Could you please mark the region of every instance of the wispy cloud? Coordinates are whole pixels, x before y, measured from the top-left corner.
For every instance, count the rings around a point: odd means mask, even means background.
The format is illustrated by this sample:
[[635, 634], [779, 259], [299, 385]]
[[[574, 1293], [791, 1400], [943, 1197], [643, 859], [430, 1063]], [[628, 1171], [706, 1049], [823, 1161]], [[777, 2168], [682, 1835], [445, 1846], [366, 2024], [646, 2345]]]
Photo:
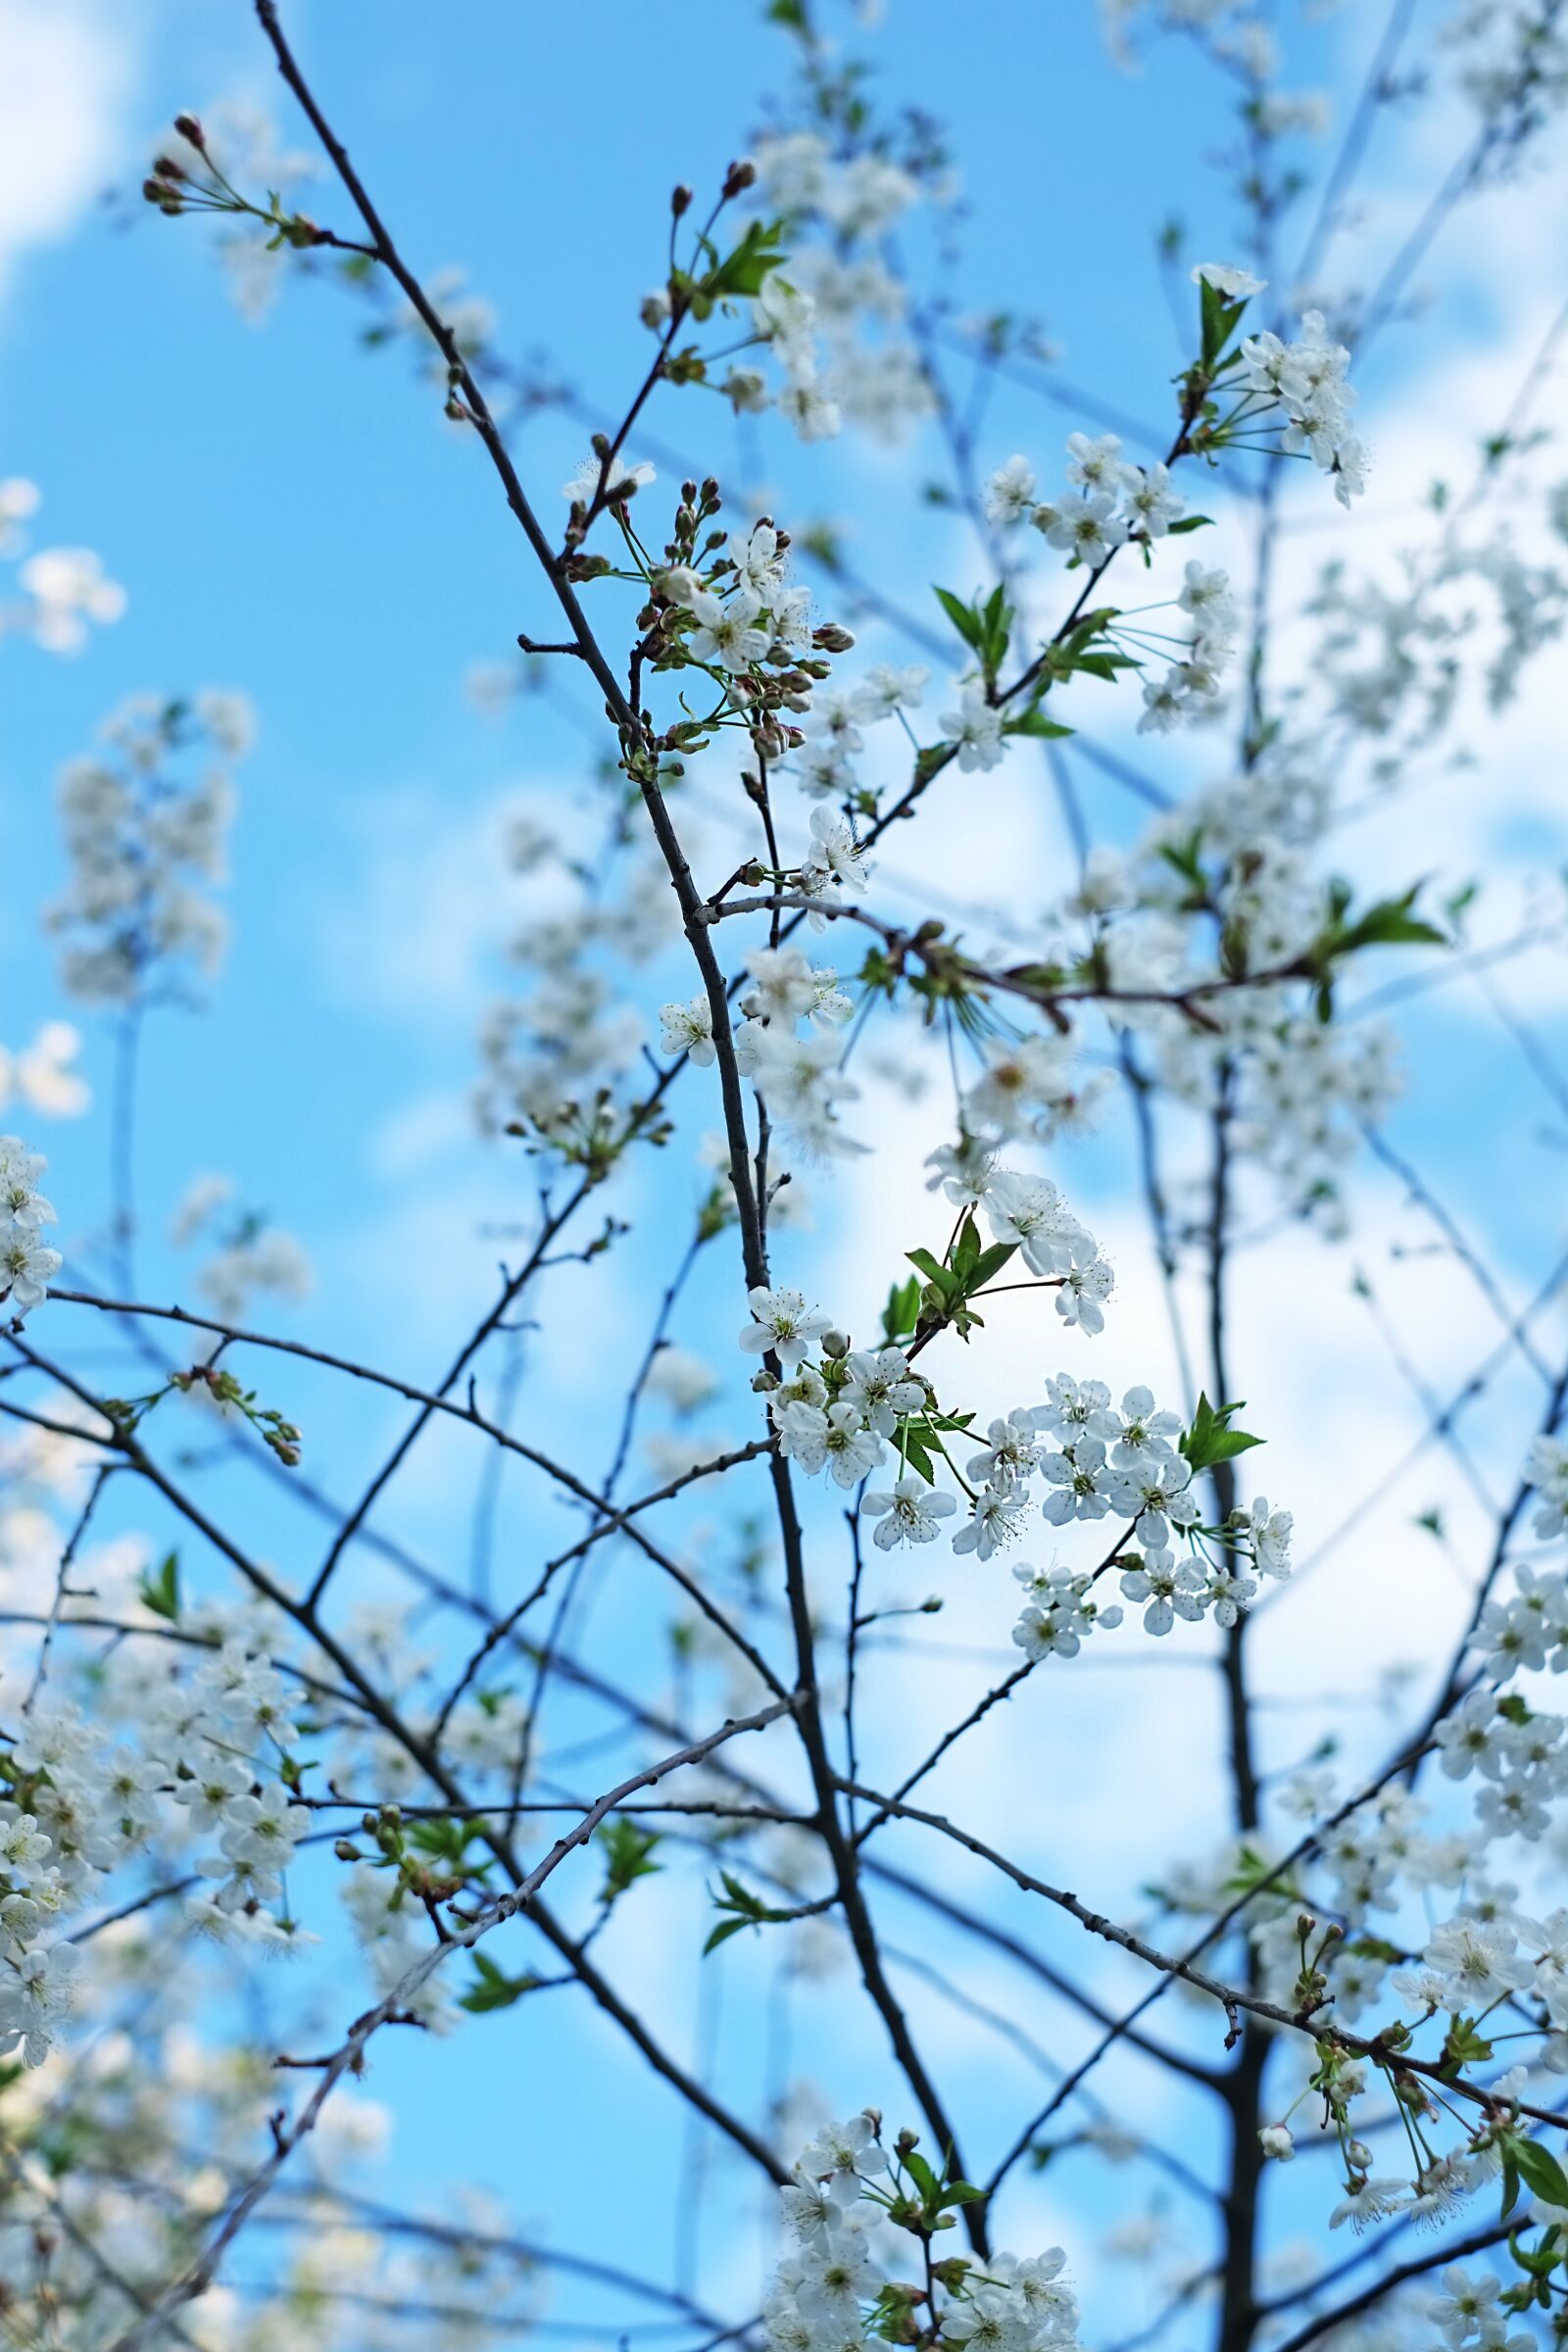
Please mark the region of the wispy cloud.
[[0, 300], [8, 294], [17, 265], [26, 254], [69, 237], [99, 194], [121, 158], [127, 134], [128, 104], [137, 79], [134, 50], [124, 16], [88, 0], [0, 0], [0, 53], [6, 64], [0, 78]]

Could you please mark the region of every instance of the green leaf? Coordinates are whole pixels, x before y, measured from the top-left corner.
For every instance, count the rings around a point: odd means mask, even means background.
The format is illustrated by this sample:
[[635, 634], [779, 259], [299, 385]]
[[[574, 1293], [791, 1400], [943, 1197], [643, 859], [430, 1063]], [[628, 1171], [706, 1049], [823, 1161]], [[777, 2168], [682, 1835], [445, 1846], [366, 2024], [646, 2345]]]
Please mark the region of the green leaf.
[[1360, 1936], [1349, 1941], [1343, 1947], [1347, 1953], [1357, 1957], [1376, 1960], [1391, 1964], [1401, 1961], [1406, 1955], [1399, 1946], [1374, 1936]]
[[1245, 1896], [1265, 1882], [1278, 1890], [1284, 1900], [1299, 1900], [1289, 1875], [1278, 1875], [1278, 1866], [1249, 1843], [1243, 1843], [1238, 1852], [1234, 1869], [1223, 1884], [1221, 1891], [1228, 1896]]
[[1004, 588], [999, 584], [981, 611], [982, 633], [981, 650], [982, 660], [988, 676], [994, 679], [1005, 660], [1014, 616], [1013, 609], [1007, 604]]
[[1200, 861], [1201, 831], [1196, 828], [1193, 833], [1180, 842], [1162, 842], [1157, 853], [1174, 870], [1190, 883], [1200, 900], [1207, 896], [1208, 880]]
[[710, 1932], [703, 1947], [705, 1957], [745, 1927], [786, 1922], [794, 1916], [793, 1911], [767, 1906], [731, 1873], [721, 1871], [720, 1875], [725, 1893], [713, 1898], [717, 1909], [732, 1916], [721, 1920]]
[[599, 1894], [599, 1901], [608, 1907], [642, 1876], [658, 1874], [664, 1866], [651, 1859], [653, 1851], [662, 1840], [660, 1833], [643, 1829], [633, 1821], [620, 1817], [599, 1828], [597, 1836], [606, 1857], [606, 1878]]
[[1200, 280], [1201, 323], [1201, 358], [1204, 368], [1212, 368], [1222, 355], [1246, 308], [1246, 300], [1232, 302], [1205, 280]]
[[1212, 1408], [1204, 1393], [1200, 1393], [1192, 1428], [1183, 1433], [1179, 1448], [1194, 1470], [1200, 1470], [1233, 1458], [1266, 1441], [1229, 1426], [1230, 1416], [1244, 1407], [1244, 1399]]
[[972, 1293], [979, 1290], [1008, 1262], [1018, 1245], [998, 1243], [981, 1251], [970, 1269], [967, 1290]]
[[1476, 2021], [1455, 2015], [1451, 2020], [1440, 2057], [1440, 2063], [1446, 2079], [1453, 2080], [1465, 2066], [1486, 2064], [1494, 2056], [1493, 2045], [1477, 2030]]
[[478, 1825], [460, 1823], [447, 1815], [409, 1824], [405, 1833], [408, 1842], [429, 1858], [461, 1863], [467, 1844], [478, 1832]]
[[920, 1438], [915, 1435], [906, 1423], [901, 1436], [900, 1448], [906, 1463], [928, 1484], [935, 1484], [935, 1472], [932, 1456]]
[[1414, 944], [1451, 946], [1446, 934], [1413, 910], [1421, 883], [1397, 897], [1376, 902], [1354, 920], [1348, 919], [1350, 887], [1340, 879], [1330, 886], [1330, 917], [1308, 954], [1307, 961], [1325, 979], [1332, 960], [1371, 946]]
[[1395, 944], [1448, 944], [1446, 934], [1434, 924], [1411, 912], [1416, 893], [1414, 889], [1400, 898], [1377, 903], [1343, 933], [1338, 946], [1339, 954], [1372, 945]]
[[961, 1287], [953, 1272], [934, 1256], [930, 1250], [922, 1248], [905, 1252], [908, 1260], [916, 1266], [945, 1298], [955, 1296]]
[[177, 1621], [180, 1610], [177, 1550], [170, 1549], [155, 1572], [145, 1572], [139, 1582], [138, 1592], [143, 1604], [155, 1614], [171, 1622]]
[[482, 2014], [507, 2008], [535, 1986], [537, 1980], [530, 1974], [512, 1979], [483, 1953], [475, 1949], [472, 1955], [476, 1973], [475, 1978], [466, 1992], [460, 1996], [458, 2005], [469, 2013]]
[[760, 293], [764, 277], [782, 264], [784, 223], [778, 220], [770, 223], [753, 220], [732, 252], [703, 278], [700, 290], [710, 302], [733, 296], [752, 297]]
[[882, 1324], [884, 1340], [891, 1345], [914, 1332], [918, 1321], [920, 1287], [916, 1278], [911, 1276], [906, 1283], [891, 1287], [887, 1303], [883, 1311]]
[[703, 1956], [706, 1957], [749, 1925], [754, 1924], [744, 1917], [731, 1917], [721, 1922], [712, 1929], [703, 1946]]
[[933, 586], [933, 592], [960, 637], [977, 653], [981, 650], [984, 632], [984, 624], [978, 612], [969, 605], [951, 592], [939, 586]]
[[[1006, 976], [1028, 989], [1048, 995], [1066, 986], [1072, 974], [1062, 964], [1041, 963], [1028, 963], [1009, 967]], [[1077, 968], [1078, 976], [1093, 978], [1097, 976], [1092, 966], [1082, 965]]]
[[1167, 535], [1185, 535], [1204, 526], [1212, 526], [1213, 518], [1203, 514], [1194, 514], [1181, 517], [1171, 522], [1167, 527]]
[[1054, 740], [1071, 736], [1076, 732], [1074, 728], [1048, 718], [1037, 704], [1016, 716], [1004, 719], [1003, 734], [1024, 736], [1046, 740]]
[[1518, 2174], [1528, 2187], [1550, 2204], [1568, 2209], [1568, 2177], [1559, 2163], [1540, 2141], [1519, 2136], [1513, 2140], [1513, 2152]]

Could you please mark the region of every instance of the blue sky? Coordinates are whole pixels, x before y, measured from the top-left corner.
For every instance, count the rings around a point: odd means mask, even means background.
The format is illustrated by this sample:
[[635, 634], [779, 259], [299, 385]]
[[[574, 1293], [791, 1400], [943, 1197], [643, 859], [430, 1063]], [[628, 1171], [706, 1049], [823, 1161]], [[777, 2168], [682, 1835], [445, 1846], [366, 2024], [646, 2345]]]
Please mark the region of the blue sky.
[[[159, 1238], [188, 1178], [218, 1168], [311, 1249], [317, 1289], [291, 1329], [424, 1380], [475, 1319], [528, 1195], [516, 1158], [472, 1135], [473, 1033], [523, 902], [497, 850], [506, 809], [590, 807], [581, 726], [540, 696], [489, 716], [464, 689], [468, 668], [549, 622], [545, 597], [485, 467], [402, 348], [367, 351], [355, 298], [319, 277], [288, 283], [261, 326], [235, 314], [198, 221], [163, 221], [134, 199], [142, 164], [175, 108], [228, 97], [278, 106], [285, 145], [301, 144], [245, 8], [183, 0], [47, 10], [9, 0], [0, 13], [39, 73], [0, 230], [0, 467], [41, 485], [40, 541], [93, 544], [130, 594], [127, 615], [71, 662], [5, 645], [0, 1042], [16, 1048], [65, 1006], [35, 910], [61, 883], [51, 780], [123, 693], [232, 685], [253, 698], [262, 735], [240, 774], [228, 960], [206, 1012], [162, 1015], [148, 1048], [139, 1155], [149, 1295], [176, 1296], [190, 1276]], [[514, 355], [545, 354], [611, 409], [647, 363], [636, 301], [659, 277], [669, 185], [710, 186], [768, 117], [790, 51], [754, 6], [426, 9], [315, 4], [287, 10], [304, 64], [416, 268], [463, 266]], [[1064, 0], [963, 25], [940, 0], [896, 0], [868, 44], [886, 99], [939, 108], [964, 183], [959, 309], [1035, 313], [1063, 347], [1064, 376], [1157, 423], [1182, 354], [1154, 259], [1154, 229], [1176, 216], [1192, 258], [1237, 251], [1219, 153], [1231, 135], [1208, 75], [1173, 42], [1130, 78], [1110, 65], [1093, 8]], [[612, 2135], [612, 2180], [659, 2184], [617, 2241], [659, 2260], [679, 2149], [669, 2104], [564, 1997], [474, 2029], [441, 2052], [389, 2048], [372, 2088], [401, 2113], [395, 2186], [419, 2195], [466, 2168], [581, 2248], [606, 2225], [558, 2184]], [[1291, 1234], [1240, 1316], [1248, 1394], [1279, 1439], [1270, 1462], [1308, 1539], [1326, 1532], [1413, 1423], [1399, 1381], [1368, 1363], [1365, 1314], [1347, 1295], [1352, 1261], [1372, 1265], [1440, 1389], [1492, 1340], [1451, 1272], [1413, 1259], [1397, 1188], [1376, 1175], [1349, 1253]], [[1459, 479], [1476, 436], [1506, 405], [1560, 288], [1548, 243], [1561, 159], [1536, 202], [1477, 212], [1431, 270], [1428, 316], [1381, 347], [1363, 379], [1379, 483], [1340, 545], [1391, 552], [1434, 472]], [[1559, 1120], [1474, 992], [1459, 984], [1416, 1009], [1396, 1138], [1494, 1251], [1506, 1289], [1522, 1298], [1560, 1243], [1560, 1158], [1538, 1140]], [[919, 501], [930, 451], [751, 443], [671, 394], [651, 424], [787, 514], [851, 514], [853, 561], [936, 625], [927, 580], [970, 586], [982, 561], [958, 524]], [[1064, 1861], [1127, 1903], [1162, 1842], [1202, 1843], [1170, 1745], [1209, 1727], [1207, 1679], [1175, 1663], [1155, 1702], [1144, 1675], [1075, 1687], [1051, 1720], [1091, 1763]], [[1415, 815], [1374, 816], [1358, 835], [1369, 878], [1500, 868], [1505, 900], [1561, 862], [1559, 700], [1547, 681], [1521, 698], [1479, 775], [1440, 775]], [[605, 1455], [604, 1370], [646, 1325], [696, 1191], [688, 1150], [712, 1104], [693, 1117], [685, 1148], [633, 1180], [657, 1246], [552, 1278], [541, 1309], [568, 1326], [523, 1392], [532, 1429], [578, 1459]], [[1321, 1610], [1274, 1655], [1282, 1687], [1337, 1666], [1337, 1627], [1358, 1627], [1357, 1693], [1458, 1605], [1407, 1535], [1424, 1487], [1401, 1493], [1374, 1546], [1384, 1580], [1325, 1571]], [[753, 2110], [761, 2096], [762, 1968], [691, 1971], [691, 1918], [659, 1886], [604, 1949], [693, 2044], [721, 1981], [723, 2057]], [[1059, 888], [1064, 844], [1034, 770], [998, 785], [992, 824], [942, 811], [928, 856], [953, 899], [1028, 915]], [[908, 1163], [880, 1196], [859, 1178], [815, 1187], [818, 1286], [865, 1320], [888, 1282], [883, 1222], [921, 1215], [916, 1114], [872, 1087], [867, 1113]], [[1170, 1377], [1119, 1124], [1066, 1161], [1061, 1179], [1117, 1244], [1134, 1311], [1090, 1368], [1116, 1382]], [[400, 1421], [387, 1405], [300, 1373], [285, 1393], [326, 1483], [353, 1490]], [[109, 1040], [89, 1019], [83, 1066], [100, 1099], [91, 1119], [40, 1129], [67, 1233], [81, 1240], [102, 1215]], [[1024, 2188], [1015, 2234], [1078, 2232], [1103, 2322], [1143, 2317], [1142, 2288], [1102, 2277], [1090, 2255], [1125, 2179], [1091, 2166], [1081, 2186]], [[1461, 130], [1446, 103], [1373, 155], [1364, 250], [1385, 254]], [[475, 1463], [460, 1440], [431, 1440], [408, 1474], [399, 1528], [436, 1556], [462, 1558]], [[832, 2104], [894, 2096], [839, 1979], [803, 2002]], [[1017, 2112], [1013, 2058], [937, 2007], [930, 2028], [999, 2143]], [[1343, 122], [1370, 28], [1353, 6], [1293, 37], [1294, 84], [1328, 88]], [[1039, 1801], [1035, 1724], [985, 1746], [953, 1802]], [[1026, 448], [1049, 474], [1074, 416], [1004, 393], [985, 427], [985, 464]], [[975, 1667], [891, 1656], [877, 1718], [967, 1703]], [[225, 1488], [285, 1574], [309, 1573], [318, 1537], [259, 1482]], [[680, 1338], [728, 1364], [739, 1288], [719, 1246], [703, 1268]], [[545, 510], [584, 449], [581, 427], [545, 414], [520, 436], [519, 465]], [[1005, 1644], [1007, 1597], [963, 1591], [943, 1623], [954, 1640]], [[1340, 527], [1338, 509], [1299, 498], [1288, 605]], [[1521, 1001], [1563, 1043], [1562, 972], [1549, 956], [1521, 967]], [[1484, 1432], [1499, 1485], [1522, 1446], [1527, 1396], [1504, 1390]], [[572, 1523], [519, 1481], [508, 1539], [534, 1552]], [[628, 1652], [661, 1642], [662, 1606], [615, 1592]], [[999, 1403], [1034, 1359], [1031, 1335], [1000, 1317]], [[1097, 832], [1125, 839], [1137, 806], [1086, 777]], [[737, 2310], [756, 2252], [750, 2239], [709, 2258]], [[341, 223], [343, 200], [323, 182], [304, 208]], [[1016, 1980], [985, 1976], [976, 1997], [1015, 2002]], [[869, 634], [866, 658], [908, 658], [894, 635]], [[1129, 718], [1082, 720], [1130, 751]], [[1204, 754], [1184, 751], [1167, 778], [1202, 773]]]

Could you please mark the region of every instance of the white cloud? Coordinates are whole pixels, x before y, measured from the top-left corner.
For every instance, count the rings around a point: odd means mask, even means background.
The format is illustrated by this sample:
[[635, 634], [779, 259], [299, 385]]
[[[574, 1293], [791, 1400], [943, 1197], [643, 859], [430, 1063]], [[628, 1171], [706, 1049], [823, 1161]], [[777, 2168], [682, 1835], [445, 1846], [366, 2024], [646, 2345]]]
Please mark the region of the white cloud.
[[489, 799], [456, 815], [449, 800], [422, 786], [389, 784], [333, 860], [334, 882], [320, 893], [319, 932], [329, 980], [340, 999], [389, 1014], [440, 1020], [472, 1013], [491, 992], [485, 981], [498, 946], [518, 916], [517, 887], [501, 855], [506, 810], [501, 799]]
[[103, 188], [121, 156], [127, 99], [134, 81], [134, 64], [123, 21], [91, 0], [0, 0], [0, 55], [6, 62], [0, 79], [0, 296], [4, 296], [17, 264], [25, 254], [68, 237]]

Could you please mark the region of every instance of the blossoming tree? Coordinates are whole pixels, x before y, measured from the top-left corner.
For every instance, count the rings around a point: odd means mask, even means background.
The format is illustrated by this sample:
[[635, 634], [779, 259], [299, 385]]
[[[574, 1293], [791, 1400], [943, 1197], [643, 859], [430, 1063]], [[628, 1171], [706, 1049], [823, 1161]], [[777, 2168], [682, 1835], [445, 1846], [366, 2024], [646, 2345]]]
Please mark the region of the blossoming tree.
[[[1554, 1884], [1568, 1750], [1548, 1677], [1568, 1664], [1567, 1261], [1538, 1273], [1528, 1305], [1395, 1139], [1406, 1010], [1464, 981], [1560, 1118], [1568, 1080], [1496, 976], [1564, 938], [1555, 897], [1470, 933], [1473, 890], [1420, 845], [1391, 880], [1353, 840], [1465, 746], [1444, 788], [1491, 789], [1473, 734], [1556, 649], [1568, 589], [1548, 430], [1560, 315], [1475, 463], [1367, 563], [1357, 390], [1384, 337], [1425, 331], [1413, 291], [1451, 225], [1549, 170], [1568, 74], [1561, 0], [1469, 11], [1429, 72], [1408, 0], [1362, 34], [1364, 80], [1336, 135], [1293, 81], [1294, 8], [1119, 0], [1109, 32], [1150, 73], [1190, 61], [1231, 131], [1227, 259], [1162, 246], [1182, 359], [1147, 371], [1148, 432], [1071, 387], [1036, 325], [969, 310], [956, 168], [932, 118], [880, 105], [848, 23], [774, 0], [792, 91], [718, 178], [629, 228], [647, 250], [646, 368], [601, 410], [549, 359], [512, 355], [486, 306], [415, 267], [419, 226], [350, 160], [356, 91], [318, 85], [276, 0], [255, 2], [297, 149], [218, 109], [172, 122], [142, 193], [235, 267], [247, 304], [289, 273], [327, 281], [373, 344], [401, 349], [521, 541], [530, 623], [485, 696], [576, 710], [596, 761], [567, 806], [528, 804], [507, 833], [530, 983], [483, 1024], [473, 1144], [507, 1168], [521, 1221], [445, 1362], [376, 1361], [310, 1314], [305, 1251], [225, 1178], [192, 1184], [173, 1240], [202, 1252], [193, 1306], [146, 1280], [137, 1080], [220, 967], [232, 767], [252, 750], [245, 699], [207, 688], [121, 707], [58, 786], [69, 884], [45, 908], [63, 994], [116, 1045], [102, 1217], [48, 1177], [41, 1127], [87, 1106], [63, 1019], [0, 1058], [19, 1133], [1, 1138], [0, 2327], [25, 2346], [461, 2343], [539, 2329], [835, 2352], [868, 2341], [1020, 2352], [1094, 2345], [1524, 2344], [1559, 2336], [1568, 2300], [1568, 1908]], [[1453, 1296], [1469, 1372], [1442, 1388], [1358, 1265], [1350, 1287], [1419, 1414], [1365, 1497], [1345, 1494], [1329, 1451], [1236, 1396], [1280, 1391], [1246, 1301], [1279, 1300], [1274, 1358], [1347, 1270], [1375, 1175]], [[742, 452], [772, 433], [790, 447], [905, 440], [973, 581], [926, 589], [850, 563], [847, 533], [748, 494]], [[502, 2082], [510, 2135], [586, 2150], [577, 2190], [540, 2155], [527, 2200], [369, 2190], [368, 2076], [394, 2080], [394, 2169], [437, 2106], [473, 2135], [453, 2037]], [[1419, 1541], [1455, 1569], [1372, 1719], [1312, 1677], [1358, 1652], [1380, 1565], [1370, 1513], [1412, 1465], [1446, 1459], [1471, 1515], [1422, 1514]], [[124, 601], [86, 551], [24, 549], [37, 493], [0, 483], [0, 550], [22, 565], [3, 625], [71, 653]], [[1380, 134], [1424, 106], [1464, 132], [1400, 243], [1369, 264], [1355, 195]], [[1051, 809], [1055, 862], [976, 906], [953, 887], [955, 810], [1006, 869], [1008, 790]], [[549, 1443], [549, 1391], [583, 1314], [604, 1315], [598, 1420]], [[560, 499], [530, 465], [529, 421], [565, 412], [589, 441]], [[318, 1458], [312, 1402], [344, 1392], [375, 1455]], [[437, 1544], [404, 1517], [411, 1468], [450, 1442]], [[1134, 1769], [1147, 1690], [1214, 1692], [1214, 1739], [1181, 1697]], [[1304, 1625], [1332, 1554], [1354, 1557], [1316, 1651]], [[565, 2074], [550, 2056], [565, 2009], [602, 2020]], [[1304, 1494], [1255, 1475], [1261, 1447], [1311, 1467]], [[674, 2250], [647, 2213], [676, 2176]], [[1141, 2303], [1117, 2270], [1157, 2254]], [[1292, 555], [1306, 513], [1327, 563]]]

